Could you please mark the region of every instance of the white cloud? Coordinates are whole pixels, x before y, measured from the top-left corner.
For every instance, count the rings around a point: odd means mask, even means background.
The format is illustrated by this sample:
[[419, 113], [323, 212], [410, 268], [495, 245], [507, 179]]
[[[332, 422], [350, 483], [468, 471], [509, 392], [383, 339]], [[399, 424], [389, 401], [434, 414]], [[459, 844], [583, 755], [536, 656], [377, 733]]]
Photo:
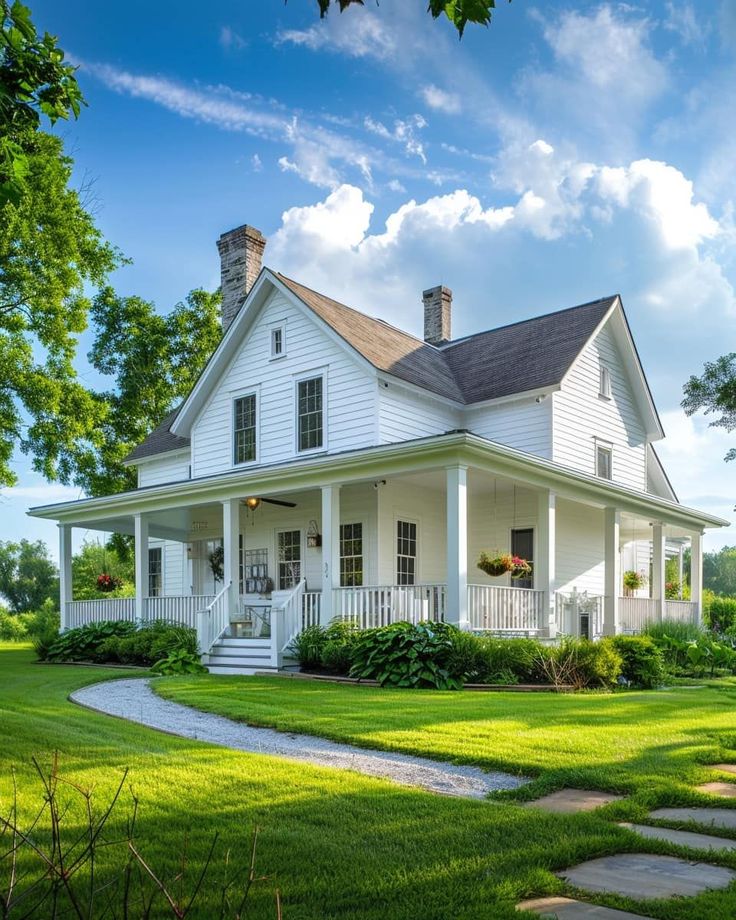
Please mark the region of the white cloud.
[[434, 109], [447, 114], [458, 114], [461, 110], [461, 101], [459, 95], [442, 89], [433, 84], [430, 84], [422, 88], [421, 95], [427, 105]]
[[711, 30], [711, 24], [702, 12], [696, 12], [692, 4], [684, 2], [666, 2], [666, 9], [667, 13], [664, 23], [664, 28], [678, 35], [683, 45], [703, 49]]
[[32, 501], [41, 504], [49, 504], [57, 502], [72, 501], [82, 497], [82, 493], [80, 489], [52, 483], [51, 484], [23, 485], [0, 489], [0, 500]]
[[402, 146], [407, 154], [417, 156], [423, 163], [427, 162], [423, 144], [418, 136], [417, 132], [428, 126], [426, 121], [420, 114], [415, 114], [406, 119], [396, 119], [391, 130], [382, 123], [368, 116], [364, 117], [364, 127], [370, 132], [386, 140], [397, 142]]
[[385, 23], [385, 19], [369, 10], [353, 10], [341, 15], [330, 16], [305, 30], [281, 30], [276, 37], [276, 44], [290, 44], [307, 48], [312, 51], [327, 50], [358, 58], [369, 57], [382, 61], [394, 57], [398, 50], [398, 32]]
[[251, 158], [251, 167], [254, 172], [261, 172], [263, 168], [263, 164], [261, 159], [257, 152]]
[[219, 35], [219, 44], [226, 50], [240, 50], [247, 46], [247, 41], [235, 30], [229, 24], [221, 27]]

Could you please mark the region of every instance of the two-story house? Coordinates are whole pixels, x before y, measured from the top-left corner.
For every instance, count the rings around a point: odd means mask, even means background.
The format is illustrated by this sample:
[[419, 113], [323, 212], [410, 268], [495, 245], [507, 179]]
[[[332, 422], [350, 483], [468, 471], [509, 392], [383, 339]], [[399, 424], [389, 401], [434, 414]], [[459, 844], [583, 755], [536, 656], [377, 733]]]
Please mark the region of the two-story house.
[[[454, 340], [451, 335], [452, 292], [443, 286], [424, 291], [424, 341], [318, 293], [261, 265], [266, 241], [257, 229], [244, 225], [220, 237], [223, 337], [189, 396], [126, 460], [138, 471], [138, 488], [130, 492], [32, 509], [33, 515], [59, 521], [63, 627], [99, 619], [168, 617], [198, 627], [202, 652], [223, 670], [273, 662], [303, 624], [351, 617], [367, 627], [401, 619], [441, 618], [469, 629], [551, 636], [558, 632], [595, 635], [638, 630], [647, 620], [673, 617], [697, 620], [700, 616], [703, 529], [727, 523], [679, 503], [653, 447], [663, 432], [619, 295]], [[74, 601], [71, 580], [71, 528], [135, 534], [136, 598]], [[482, 550], [495, 554], [509, 551], [533, 563], [528, 579], [490, 578], [476, 567]], [[690, 601], [665, 597], [665, 560], [691, 546]], [[626, 568], [645, 571], [647, 586], [628, 596], [621, 577]]]

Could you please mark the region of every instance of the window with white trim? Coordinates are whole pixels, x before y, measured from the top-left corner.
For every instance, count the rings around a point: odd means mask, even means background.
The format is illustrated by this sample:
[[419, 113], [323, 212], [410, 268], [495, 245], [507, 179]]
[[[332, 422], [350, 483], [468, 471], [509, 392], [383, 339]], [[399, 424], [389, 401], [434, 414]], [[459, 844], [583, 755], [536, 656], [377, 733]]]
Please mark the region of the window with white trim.
[[611, 399], [611, 378], [609, 368], [602, 364], [600, 365], [599, 386], [599, 397], [606, 399]]
[[596, 475], [602, 479], [612, 480], [612, 446], [600, 443], [596, 443]]
[[163, 573], [162, 568], [162, 547], [150, 547], [148, 551], [148, 597], [159, 597], [162, 593], [162, 577]]
[[279, 532], [277, 536], [278, 564], [278, 574], [279, 590], [288, 590], [298, 585], [301, 579], [301, 534], [299, 530]]
[[256, 394], [250, 394], [233, 399], [233, 461], [235, 465], [254, 461], [256, 457]]
[[340, 587], [357, 587], [363, 585], [363, 545], [362, 522], [350, 524], [344, 524], [340, 526]]
[[273, 358], [280, 357], [285, 354], [285, 327], [282, 325], [271, 329], [271, 336], [270, 340], [271, 344], [271, 357]]
[[396, 585], [412, 585], [416, 584], [417, 542], [417, 523], [397, 520]]
[[324, 439], [324, 414], [323, 396], [324, 380], [322, 375], [297, 381], [297, 451], [308, 451], [322, 448]]

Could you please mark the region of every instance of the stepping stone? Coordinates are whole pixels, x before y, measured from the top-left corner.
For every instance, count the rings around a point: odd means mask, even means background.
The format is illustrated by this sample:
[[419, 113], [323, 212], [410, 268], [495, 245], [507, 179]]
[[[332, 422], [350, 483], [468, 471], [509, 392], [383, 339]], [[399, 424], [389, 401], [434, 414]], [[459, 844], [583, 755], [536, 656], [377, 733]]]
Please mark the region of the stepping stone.
[[736, 809], [724, 809], [693, 807], [666, 807], [654, 810], [650, 814], [651, 818], [685, 823], [691, 822], [714, 828], [718, 828], [736, 830]]
[[726, 782], [716, 781], [702, 784], [696, 787], [697, 791], [725, 798], [736, 798], [736, 784]]
[[692, 897], [707, 890], [725, 888], [736, 879], [736, 872], [722, 867], [665, 856], [642, 853], [622, 853], [587, 861], [556, 874], [574, 887], [591, 891], [615, 893], [637, 899], [671, 898], [675, 896]]
[[620, 822], [618, 826], [631, 830], [645, 838], [665, 841], [680, 845], [703, 850], [736, 850], [736, 840], [724, 838], [687, 831], [674, 830], [667, 828]]
[[649, 920], [651, 919], [627, 912], [587, 903], [563, 897], [548, 897], [523, 902], [517, 905], [515, 909], [534, 912], [544, 917], [560, 920], [602, 920]]
[[588, 812], [624, 798], [622, 796], [596, 791], [572, 789], [564, 789], [523, 804], [529, 807], [533, 807], [556, 813], [569, 813]]
[[736, 764], [720, 763], [722, 764], [717, 764], [707, 765], [713, 769], [732, 774], [736, 774]]

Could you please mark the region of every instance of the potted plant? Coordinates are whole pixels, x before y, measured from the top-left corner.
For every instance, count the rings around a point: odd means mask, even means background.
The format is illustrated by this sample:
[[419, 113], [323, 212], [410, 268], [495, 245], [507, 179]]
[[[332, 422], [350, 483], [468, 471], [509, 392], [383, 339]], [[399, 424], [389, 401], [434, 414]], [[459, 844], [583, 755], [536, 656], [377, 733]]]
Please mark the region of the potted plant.
[[518, 556], [512, 556], [512, 567], [510, 571], [511, 578], [515, 579], [526, 578], [530, 577], [532, 573], [532, 564], [528, 561]]
[[477, 563], [477, 567], [486, 574], [492, 577], [499, 577], [511, 572], [514, 566], [513, 557], [510, 553], [497, 554], [492, 556], [485, 552], [481, 552], [480, 556]]
[[107, 573], [101, 573], [97, 578], [96, 586], [98, 591], [105, 593], [110, 593], [122, 587], [123, 582], [121, 578]]
[[626, 570], [623, 575], [624, 594], [627, 596], [632, 596], [634, 592], [643, 587], [648, 582], [644, 572], [638, 572], [634, 570]]

